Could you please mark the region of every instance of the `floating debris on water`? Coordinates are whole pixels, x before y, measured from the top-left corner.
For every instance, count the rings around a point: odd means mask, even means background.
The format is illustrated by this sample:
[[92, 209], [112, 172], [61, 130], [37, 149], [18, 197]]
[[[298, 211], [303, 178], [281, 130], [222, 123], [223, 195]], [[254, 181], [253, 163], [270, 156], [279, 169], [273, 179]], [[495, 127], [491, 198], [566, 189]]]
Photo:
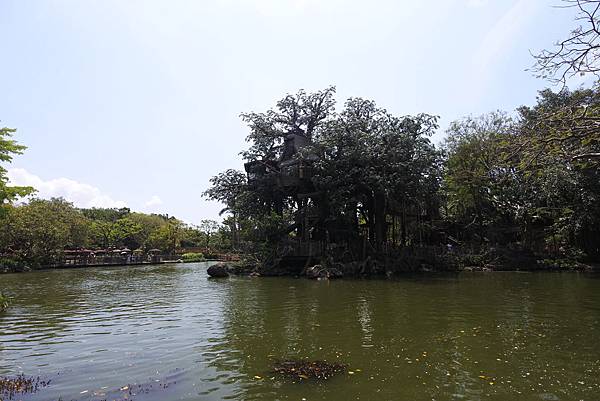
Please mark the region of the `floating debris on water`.
[[346, 365], [331, 363], [324, 361], [290, 360], [275, 362], [273, 369], [275, 373], [289, 378], [308, 379], [315, 379], [326, 380], [337, 374], [345, 372], [348, 369]]
[[28, 377], [24, 375], [20, 375], [15, 377], [0, 377], [0, 400], [4, 399], [11, 400], [16, 396], [19, 395], [36, 393], [39, 389], [49, 386], [50, 380], [43, 380], [39, 377]]
[[[177, 368], [166, 376], [161, 378], [149, 378], [148, 382], [127, 384], [110, 389], [106, 386], [99, 388], [91, 388], [78, 390], [79, 397], [59, 398], [59, 401], [68, 401], [90, 400], [90, 396], [92, 400], [113, 401], [133, 401], [146, 395], [160, 391], [169, 391], [172, 386], [176, 385], [185, 372]], [[0, 401], [16, 401], [21, 400], [23, 395], [36, 393], [43, 388], [48, 386], [52, 380], [43, 379], [40, 377], [29, 377], [24, 375], [20, 375], [15, 377], [4, 377], [0, 376]]]

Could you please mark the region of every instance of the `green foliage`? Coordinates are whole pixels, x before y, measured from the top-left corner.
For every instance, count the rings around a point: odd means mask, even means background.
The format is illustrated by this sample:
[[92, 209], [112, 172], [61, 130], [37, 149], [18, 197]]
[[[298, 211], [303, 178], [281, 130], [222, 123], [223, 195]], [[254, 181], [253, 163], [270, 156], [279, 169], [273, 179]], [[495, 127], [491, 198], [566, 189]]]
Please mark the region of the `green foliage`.
[[[275, 108], [262, 113], [241, 114], [251, 130], [247, 140], [251, 143], [250, 150], [242, 152], [243, 158], [265, 170], [261, 175], [252, 174], [252, 185], [248, 183], [245, 175], [232, 169], [210, 179], [212, 186], [205, 194], [208, 198], [224, 202], [234, 218], [226, 221], [232, 235], [238, 234], [245, 242], [259, 243], [274, 242], [288, 235], [321, 238], [334, 226], [345, 226], [350, 236], [358, 236], [360, 222], [367, 226], [370, 240], [375, 247], [379, 247], [391, 237], [400, 236], [402, 244], [423, 239], [424, 228], [438, 213], [441, 154], [427, 138], [437, 129], [437, 117], [425, 114], [397, 117], [380, 108], [372, 101], [356, 98], [349, 99], [340, 113], [335, 113], [334, 87], [313, 93], [300, 92], [285, 97], [277, 103]], [[276, 161], [290, 157], [290, 149], [284, 145], [291, 135], [306, 142], [293, 157], [298, 162], [310, 167], [312, 187], [307, 191], [322, 194], [308, 200], [300, 199], [292, 192], [287, 191], [277, 184], [282, 176]], [[300, 229], [303, 224], [301, 215], [319, 215], [321, 223], [309, 233]], [[401, 234], [391, 229], [389, 219], [401, 221]]]
[[139, 237], [143, 230], [142, 226], [138, 223], [126, 217], [118, 220], [112, 225], [111, 238], [114, 244], [121, 244], [131, 249], [138, 249], [142, 244]]
[[[542, 91], [535, 106], [518, 108], [516, 117], [497, 111], [478, 117], [469, 117], [450, 123], [442, 148], [436, 148], [428, 139], [437, 128], [437, 117], [426, 114], [411, 116], [394, 116], [371, 101], [359, 98], [350, 98], [339, 113], [335, 111], [334, 88], [310, 94], [302, 91], [278, 101], [275, 108], [262, 113], [242, 114], [250, 129], [250, 148], [241, 154], [247, 161], [248, 180], [240, 171], [229, 170], [212, 178], [207, 197], [224, 203], [231, 216], [225, 220], [226, 233], [234, 244], [252, 243], [255, 249], [274, 248], [272, 244], [286, 239], [307, 238], [337, 242], [367, 236], [373, 250], [379, 252], [387, 245], [446, 244], [450, 241], [469, 247], [476, 253], [493, 244], [571, 259], [600, 258], [600, 130], [600, 92], [598, 88], [554, 93], [548, 90]], [[310, 182], [293, 190], [280, 183], [288, 165], [310, 168]], [[286, 141], [299, 136], [305, 143], [290, 157]], [[308, 234], [300, 229], [310, 217], [315, 221]], [[479, 264], [483, 261], [462, 261]]]
[[[61, 199], [42, 200], [33, 198], [28, 203], [16, 206], [6, 205], [7, 212], [3, 222], [3, 230], [0, 230], [0, 253], [9, 256], [0, 260], [0, 270], [17, 271], [26, 267], [37, 268], [51, 265], [60, 260], [65, 249], [89, 248], [96, 249], [123, 248], [148, 250], [157, 248], [164, 254], [175, 254], [175, 250], [186, 241], [191, 246], [202, 246], [207, 243], [206, 233], [193, 226], [189, 226], [174, 218], [162, 215], [148, 215], [140, 213], [132, 213], [127, 209], [77, 209], [71, 204]], [[220, 232], [222, 228], [218, 223], [212, 221], [205, 226], [210, 235], [210, 245], [223, 250]]]
[[533, 172], [558, 163], [584, 169], [597, 169], [600, 165], [600, 133], [597, 128], [600, 121], [600, 92], [597, 88], [591, 89], [571, 91], [565, 88], [556, 94], [549, 89], [540, 92], [535, 107], [522, 107], [518, 109], [521, 124], [520, 133], [513, 147], [516, 153], [521, 153], [520, 166]]
[[229, 169], [224, 172], [219, 174], [216, 176], [211, 178], [210, 182], [212, 185], [204, 194], [207, 198], [218, 201], [224, 204], [231, 210], [237, 210], [238, 208], [237, 200], [243, 193], [246, 188], [246, 175], [238, 170]]
[[[437, 129], [437, 117], [425, 114], [397, 117], [377, 107], [373, 101], [351, 97], [339, 117], [315, 138], [313, 147], [308, 151], [320, 155], [319, 160], [315, 164], [314, 182], [317, 188], [326, 192], [333, 218], [341, 218], [352, 224], [357, 231], [358, 215], [368, 224], [370, 238], [376, 247], [388, 240], [388, 218], [406, 216], [407, 212], [417, 213], [428, 218], [436, 214], [439, 173], [440, 154], [427, 138]], [[404, 219], [401, 242], [409, 241], [408, 221]]]
[[19, 271], [22, 269], [23, 265], [17, 260], [13, 257], [0, 257], [0, 273], [5, 272], [14, 272]]
[[114, 222], [120, 219], [130, 215], [130, 208], [90, 208], [88, 209], [81, 209], [83, 215], [91, 220], [98, 221], [110, 222]]
[[[33, 187], [13, 186], [8, 185], [7, 171], [0, 163], [0, 219], [5, 211], [6, 212], [5, 204], [13, 201], [19, 197], [24, 197], [34, 192]], [[0, 162], [9, 163], [12, 161], [13, 155], [22, 154], [26, 147], [17, 143], [15, 140], [11, 139], [12, 135], [17, 130], [5, 127], [0, 129]]]
[[475, 118], [469, 117], [450, 124], [444, 145], [447, 156], [444, 179], [447, 218], [478, 234], [480, 241], [485, 237], [485, 227], [496, 224], [512, 224], [511, 217], [505, 212], [511, 212], [518, 206], [513, 191], [519, 179], [519, 175], [514, 168], [502, 161], [504, 150], [504, 143], [509, 140], [515, 129], [515, 124], [505, 113], [495, 112]]
[[[4, 269], [14, 269], [13, 263], [34, 268], [58, 261], [65, 249], [86, 247], [101, 248], [157, 249], [173, 256], [181, 246], [201, 248], [207, 252], [241, 250], [274, 259], [278, 246], [294, 239], [353, 244], [376, 254], [393, 247], [455, 243], [478, 255], [488, 245], [498, 244], [543, 254], [549, 259], [575, 261], [600, 258], [600, 108], [600, 88], [572, 91], [541, 91], [535, 106], [519, 108], [514, 119], [501, 111], [477, 117], [467, 117], [450, 124], [444, 144], [439, 149], [428, 140], [438, 127], [436, 115], [395, 116], [366, 99], [349, 98], [339, 113], [335, 109], [335, 87], [313, 93], [299, 92], [282, 98], [273, 109], [260, 113], [246, 113], [241, 116], [249, 125], [249, 149], [243, 153], [248, 174], [230, 169], [212, 178], [205, 197], [225, 204], [223, 225], [208, 219], [193, 227], [167, 215], [134, 213], [127, 209], [78, 209], [61, 199], [44, 200], [34, 199], [23, 205], [12, 205], [10, 201], [31, 191], [27, 188], [7, 188], [6, 170], [0, 167], [0, 199], [2, 207], [0, 238], [0, 254], [9, 256], [0, 262]], [[0, 162], [8, 162], [25, 148], [9, 138], [15, 130], [5, 128], [0, 131]], [[282, 185], [285, 178], [297, 178], [301, 184]], [[303, 144], [290, 151], [290, 140], [300, 139]], [[461, 260], [460, 264], [482, 264], [484, 260]]]
[[468, 241], [475, 239], [481, 242], [514, 242], [538, 252], [552, 255], [556, 258], [599, 258], [600, 246], [595, 239], [600, 235], [600, 165], [593, 155], [600, 152], [600, 139], [596, 127], [600, 119], [599, 89], [571, 91], [566, 90], [556, 93], [547, 90], [540, 92], [536, 106], [518, 108], [518, 119], [514, 121], [499, 112], [473, 119], [469, 118], [451, 124], [446, 145], [448, 156], [444, 181], [447, 201], [447, 216], [456, 226], [456, 236]]
[[211, 244], [211, 239], [218, 231], [220, 227], [220, 224], [213, 220], [206, 219], [202, 220], [198, 228], [198, 229], [202, 234], [204, 238], [204, 244], [203, 244], [205, 248], [209, 248]]
[[184, 253], [181, 257], [184, 262], [200, 262], [205, 260], [204, 254], [200, 253]]
[[466, 254], [457, 256], [457, 263], [460, 268], [471, 267], [484, 267], [489, 261], [489, 257], [485, 254], [468, 253]]
[[82, 213], [91, 220], [90, 231], [93, 239], [92, 243], [103, 248], [112, 247], [127, 247], [130, 249], [136, 249], [144, 246], [144, 241], [149, 235], [152, 230], [156, 230], [163, 223], [163, 219], [158, 217], [160, 224], [153, 224], [154, 217], [150, 216], [147, 219], [140, 216], [147, 216], [136, 213], [130, 213], [129, 209], [125, 208], [119, 209], [107, 209], [95, 208], [93, 209], [83, 209]]
[[[213, 245], [222, 248], [222, 243], [221, 226], [213, 221], [202, 221], [202, 232], [198, 228], [187, 226], [175, 218], [163, 215], [150, 215], [139, 213], [133, 213], [127, 208], [101, 208], [79, 209], [62, 199], [53, 199], [49, 200], [33, 199], [22, 205], [13, 206], [11, 202], [34, 192], [34, 188], [8, 186], [7, 169], [0, 164], [0, 223], [2, 227], [0, 235], [0, 270], [13, 271], [29, 268], [37, 268], [51, 265], [60, 260], [65, 249], [90, 247], [94, 248], [127, 247], [131, 249], [158, 249], [165, 253], [174, 254], [176, 248], [185, 242], [194, 246]], [[9, 163], [14, 155], [20, 154], [27, 148], [11, 138], [15, 130], [8, 128], [0, 128], [0, 162]], [[217, 196], [228, 196], [224, 188]]]
[[170, 218], [162, 225], [157, 229], [150, 233], [146, 242], [146, 247], [150, 249], [154, 248], [159, 249], [168, 254], [174, 254], [176, 248], [180, 246], [184, 231], [184, 226], [182, 222], [174, 218]]
[[510, 145], [509, 151], [519, 156], [511, 159], [527, 178], [528, 193], [527, 202], [536, 212], [535, 216], [544, 223], [548, 248], [555, 256], [564, 256], [569, 253], [569, 248], [578, 248], [590, 257], [600, 257], [600, 245], [597, 240], [600, 233], [600, 151], [600, 134], [597, 127], [600, 122], [600, 89], [569, 91], [565, 89], [557, 93], [546, 90], [541, 92], [536, 105], [532, 107], [520, 107], [519, 112], [521, 121], [519, 134]]
[[18, 260], [27, 266], [34, 268], [50, 264], [59, 258], [66, 247], [75, 247], [85, 240], [81, 235], [86, 231], [84, 226], [88, 223], [85, 217], [69, 203], [61, 199], [55, 199], [48, 200], [33, 199], [26, 205], [10, 208], [4, 222], [6, 230], [3, 230], [1, 241], [2, 247], [8, 251]]
[[182, 237], [180, 243], [181, 247], [202, 247], [205, 243], [205, 237], [201, 231], [195, 226], [184, 226]]
[[319, 135], [328, 125], [334, 116], [335, 102], [335, 87], [330, 87], [325, 90], [307, 94], [303, 89], [294, 95], [289, 94], [276, 103], [276, 107], [263, 113], [242, 113], [242, 120], [248, 124], [250, 132], [246, 140], [252, 144], [247, 151], [242, 152], [244, 159], [249, 160], [263, 159], [267, 160], [281, 157], [283, 150], [283, 140], [290, 133], [301, 133], [310, 139]]

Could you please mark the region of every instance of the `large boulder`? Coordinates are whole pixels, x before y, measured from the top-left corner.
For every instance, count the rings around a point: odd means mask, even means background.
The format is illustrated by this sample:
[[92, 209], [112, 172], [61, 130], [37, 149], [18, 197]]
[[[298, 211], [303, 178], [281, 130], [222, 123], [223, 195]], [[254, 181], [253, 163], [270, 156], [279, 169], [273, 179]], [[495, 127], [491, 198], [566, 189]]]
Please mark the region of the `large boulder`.
[[210, 277], [219, 278], [229, 277], [229, 272], [231, 268], [230, 266], [224, 263], [216, 263], [218, 264], [211, 265], [207, 270], [207, 273]]
[[307, 267], [306, 274], [307, 277], [313, 279], [330, 279], [339, 278], [343, 277], [343, 273], [340, 269], [333, 267], [325, 267], [321, 265], [316, 265], [308, 268]]

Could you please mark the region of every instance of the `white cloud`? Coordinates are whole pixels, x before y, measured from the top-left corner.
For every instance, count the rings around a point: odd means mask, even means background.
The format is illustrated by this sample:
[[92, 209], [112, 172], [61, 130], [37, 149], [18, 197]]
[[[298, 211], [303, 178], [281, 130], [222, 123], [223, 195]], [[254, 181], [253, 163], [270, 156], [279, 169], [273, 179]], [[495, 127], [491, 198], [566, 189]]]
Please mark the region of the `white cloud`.
[[115, 207], [117, 208], [126, 207], [125, 202], [112, 199], [109, 195], [105, 194], [98, 188], [88, 184], [78, 182], [64, 177], [47, 180], [46, 181], [22, 168], [13, 168], [8, 170], [7, 174], [10, 185], [23, 186], [33, 186], [37, 191], [36, 196], [42, 198], [61, 197], [71, 202], [76, 206], [85, 208], [94, 207]]
[[153, 195], [148, 201], [144, 203], [144, 206], [148, 208], [155, 207], [153, 206], [158, 206], [163, 204], [163, 201], [157, 195]]

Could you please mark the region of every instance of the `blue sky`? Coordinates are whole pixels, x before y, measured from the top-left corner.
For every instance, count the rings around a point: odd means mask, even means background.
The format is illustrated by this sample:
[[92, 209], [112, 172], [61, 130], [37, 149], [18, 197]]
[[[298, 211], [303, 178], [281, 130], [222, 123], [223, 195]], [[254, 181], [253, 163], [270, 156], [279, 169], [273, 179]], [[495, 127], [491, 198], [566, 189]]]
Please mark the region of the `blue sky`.
[[397, 115], [425, 112], [440, 115], [442, 128], [433, 140], [439, 141], [448, 122], [469, 114], [479, 114], [498, 109], [508, 110], [534, 102], [537, 91], [550, 85], [525, 71], [533, 62], [530, 52], [549, 47], [573, 28], [574, 10], [556, 8], [560, 0], [441, 0], [437, 1], [391, 0], [302, 0], [108, 1], [76, 0], [68, 1], [0, 0], [0, 125], [18, 128], [16, 139], [30, 148], [14, 160], [9, 173], [13, 183], [36, 185], [41, 196], [63, 196], [79, 206], [127, 206], [135, 210], [168, 213], [194, 224], [205, 218], [216, 218], [221, 205], [201, 199], [210, 177], [227, 168], [243, 168], [238, 152], [247, 146], [244, 139], [248, 131], [238, 116], [241, 112], [266, 110], [285, 94], [303, 88], [310, 91], [336, 85], [339, 106], [349, 96], [370, 98]]

